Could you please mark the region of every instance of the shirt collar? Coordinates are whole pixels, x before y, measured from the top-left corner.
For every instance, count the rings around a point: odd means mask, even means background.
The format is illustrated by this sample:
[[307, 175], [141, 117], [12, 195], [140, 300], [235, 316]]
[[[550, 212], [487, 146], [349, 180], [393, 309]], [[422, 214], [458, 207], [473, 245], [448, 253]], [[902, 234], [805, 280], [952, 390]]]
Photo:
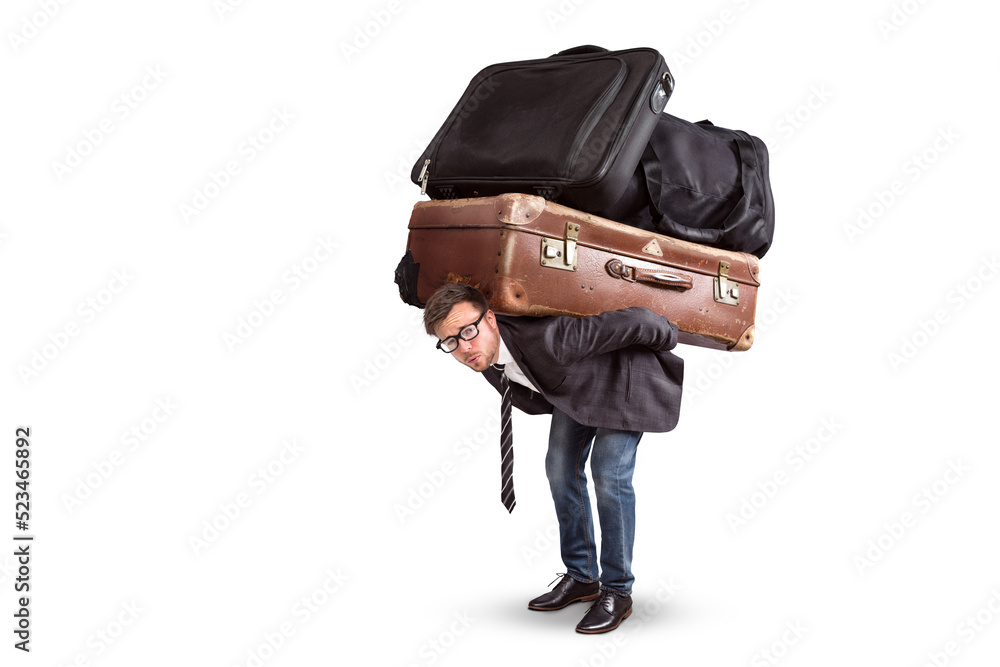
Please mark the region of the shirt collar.
[[498, 336], [499, 344], [497, 362], [495, 363], [504, 365], [515, 362], [513, 358], [500, 336]]

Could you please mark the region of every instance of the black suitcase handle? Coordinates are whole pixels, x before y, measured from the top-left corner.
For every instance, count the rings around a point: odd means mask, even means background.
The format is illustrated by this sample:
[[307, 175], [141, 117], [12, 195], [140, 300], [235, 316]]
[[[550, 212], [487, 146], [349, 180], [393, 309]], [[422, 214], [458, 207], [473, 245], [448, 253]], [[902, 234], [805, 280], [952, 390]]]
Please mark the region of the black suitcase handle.
[[559, 52], [550, 57], [585, 55], [596, 53], [605, 53], [609, 51], [608, 49], [592, 45], [580, 45], [582, 46], [575, 47]]

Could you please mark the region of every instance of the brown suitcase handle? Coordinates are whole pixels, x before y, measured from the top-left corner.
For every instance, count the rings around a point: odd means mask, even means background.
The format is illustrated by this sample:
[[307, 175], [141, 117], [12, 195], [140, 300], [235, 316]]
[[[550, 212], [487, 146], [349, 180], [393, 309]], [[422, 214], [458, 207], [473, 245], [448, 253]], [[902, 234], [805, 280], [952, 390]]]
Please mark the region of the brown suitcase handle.
[[642, 269], [625, 265], [620, 259], [612, 259], [607, 262], [606, 269], [611, 276], [631, 282], [646, 282], [660, 286], [687, 290], [693, 287], [692, 277], [667, 272], [659, 269]]

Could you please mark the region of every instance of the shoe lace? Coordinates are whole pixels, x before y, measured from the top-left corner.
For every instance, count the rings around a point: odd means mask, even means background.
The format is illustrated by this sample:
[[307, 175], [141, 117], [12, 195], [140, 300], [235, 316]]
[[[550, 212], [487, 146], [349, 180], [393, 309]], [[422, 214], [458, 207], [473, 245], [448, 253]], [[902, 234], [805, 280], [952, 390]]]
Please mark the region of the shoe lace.
[[556, 579], [555, 579], [547, 586], [551, 587], [555, 582], [560, 580], [562, 577], [566, 576], [566, 573], [557, 573]]

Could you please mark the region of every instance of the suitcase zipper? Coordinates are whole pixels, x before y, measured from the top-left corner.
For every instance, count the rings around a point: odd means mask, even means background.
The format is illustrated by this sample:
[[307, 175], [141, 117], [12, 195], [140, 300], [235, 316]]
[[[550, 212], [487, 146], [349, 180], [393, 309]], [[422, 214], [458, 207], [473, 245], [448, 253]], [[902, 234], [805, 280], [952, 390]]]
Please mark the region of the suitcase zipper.
[[429, 178], [429, 166], [431, 161], [428, 157], [424, 162], [423, 166], [419, 175], [418, 179], [421, 183], [421, 195], [425, 195], [428, 182]]

